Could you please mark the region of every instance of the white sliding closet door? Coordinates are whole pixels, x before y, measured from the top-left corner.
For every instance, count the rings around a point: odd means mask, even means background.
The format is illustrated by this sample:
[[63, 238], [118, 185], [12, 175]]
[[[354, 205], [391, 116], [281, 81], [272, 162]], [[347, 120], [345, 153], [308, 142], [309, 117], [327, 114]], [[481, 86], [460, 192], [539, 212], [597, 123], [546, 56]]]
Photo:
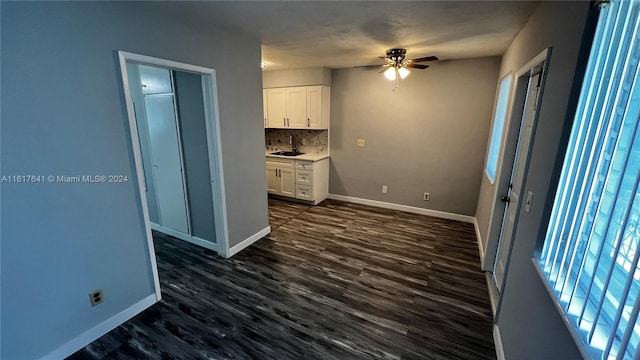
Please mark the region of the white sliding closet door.
[[186, 234], [190, 233], [184, 181], [182, 154], [175, 104], [175, 97], [172, 84], [170, 71], [166, 69], [140, 65], [140, 75], [145, 106], [147, 126], [149, 133], [149, 141], [154, 181], [156, 190], [159, 216], [161, 226]]
[[151, 150], [153, 161], [153, 170], [158, 199], [160, 217], [162, 226], [187, 234], [189, 233], [182, 169], [181, 153], [178, 138], [173, 95], [161, 95], [145, 96], [145, 104], [150, 135]]

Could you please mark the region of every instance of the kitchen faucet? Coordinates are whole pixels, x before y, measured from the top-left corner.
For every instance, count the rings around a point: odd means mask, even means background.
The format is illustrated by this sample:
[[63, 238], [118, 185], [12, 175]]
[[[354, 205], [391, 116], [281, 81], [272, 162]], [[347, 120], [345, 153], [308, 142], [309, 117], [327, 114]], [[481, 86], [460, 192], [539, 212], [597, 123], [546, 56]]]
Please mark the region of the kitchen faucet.
[[293, 134], [290, 134], [289, 139], [289, 143], [291, 146], [291, 151], [295, 153], [297, 152], [297, 149], [295, 143], [295, 138]]

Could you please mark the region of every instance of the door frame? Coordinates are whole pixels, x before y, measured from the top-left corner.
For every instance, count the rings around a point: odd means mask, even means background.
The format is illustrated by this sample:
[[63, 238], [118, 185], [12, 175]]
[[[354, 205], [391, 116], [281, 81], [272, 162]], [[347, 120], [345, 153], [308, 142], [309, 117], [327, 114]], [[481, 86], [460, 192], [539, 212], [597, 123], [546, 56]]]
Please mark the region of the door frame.
[[[509, 272], [510, 264], [513, 248], [513, 241], [517, 232], [518, 223], [522, 208], [526, 205], [527, 201], [524, 201], [523, 196], [525, 192], [532, 148], [535, 141], [538, 122], [540, 115], [541, 106], [545, 87], [551, 53], [551, 46], [543, 51], [518, 71], [516, 91], [521, 90], [520, 94], [516, 93], [515, 98], [523, 98], [521, 107], [518, 102], [518, 106], [522, 111], [519, 117], [519, 124], [515, 142], [517, 146], [519, 139], [520, 128], [525, 120], [525, 109], [529, 86], [530, 73], [543, 62], [539, 81], [541, 85], [534, 103], [536, 111], [533, 120], [531, 137], [528, 148], [524, 150], [523, 154], [525, 154], [522, 179], [523, 179], [518, 192], [521, 196], [515, 214], [513, 229], [510, 236], [507, 251], [507, 256], [500, 286], [501, 291], [498, 295], [497, 304], [494, 318], [494, 322], [497, 323], [499, 319], [501, 306], [506, 282]], [[509, 170], [509, 175], [507, 175], [507, 182], [511, 181], [511, 174], [513, 171], [517, 154], [513, 151], [512, 159], [510, 162], [513, 166], [508, 166]], [[495, 239], [500, 242], [501, 229], [500, 228]], [[496, 188], [496, 192], [499, 196], [500, 192]], [[498, 258], [494, 254], [495, 262]]]
[[[134, 157], [139, 191], [152, 266], [157, 296], [160, 300], [160, 289], [153, 240], [151, 231], [153, 227], [150, 221], [143, 181], [144, 173], [135, 117], [130, 91], [128, 74], [126, 66], [126, 62], [162, 67], [201, 75], [205, 119], [205, 123], [208, 146], [209, 168], [216, 239], [215, 243], [190, 236], [187, 240], [183, 234], [177, 232], [171, 235], [207, 248], [216, 251], [218, 255], [226, 258], [229, 253], [229, 241], [223, 166], [221, 142], [220, 119], [218, 111], [216, 73], [214, 69], [133, 53], [122, 51], [118, 51], [130, 133], [130, 139]], [[160, 230], [165, 233], [165, 228]]]
[[[507, 121], [507, 128], [504, 132], [496, 177], [494, 185], [493, 201], [487, 236], [487, 244], [481, 266], [483, 271], [493, 272], [498, 250], [503, 217], [505, 209], [501, 200], [502, 193], [508, 187], [515, 158], [515, 150], [518, 142], [520, 126], [527, 93], [528, 79], [528, 74], [534, 67], [542, 62], [548, 67], [553, 47], [548, 47], [518, 70], [515, 75], [515, 90], [510, 103], [510, 109]], [[541, 85], [542, 91], [538, 98], [537, 108], [539, 109], [546, 80], [547, 70], [542, 73]], [[536, 125], [539, 114], [537, 113], [534, 121], [533, 136], [535, 136]]]

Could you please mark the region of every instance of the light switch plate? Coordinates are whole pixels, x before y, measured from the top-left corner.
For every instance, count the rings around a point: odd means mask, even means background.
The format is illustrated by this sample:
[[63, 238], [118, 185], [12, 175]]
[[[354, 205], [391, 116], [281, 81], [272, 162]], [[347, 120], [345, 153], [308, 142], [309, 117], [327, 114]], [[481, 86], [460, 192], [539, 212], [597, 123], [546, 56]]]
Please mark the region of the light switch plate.
[[534, 194], [530, 191], [528, 191], [525, 206], [525, 210], [528, 214], [530, 212], [531, 208], [532, 201], [533, 195]]

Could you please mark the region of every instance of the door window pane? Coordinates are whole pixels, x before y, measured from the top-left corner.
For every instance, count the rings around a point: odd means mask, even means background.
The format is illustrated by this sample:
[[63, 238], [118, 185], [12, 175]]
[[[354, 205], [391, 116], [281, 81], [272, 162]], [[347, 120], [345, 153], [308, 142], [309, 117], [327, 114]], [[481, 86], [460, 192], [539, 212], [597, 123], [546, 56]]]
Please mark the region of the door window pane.
[[495, 111], [492, 130], [486, 164], [486, 173], [492, 184], [495, 181], [495, 177], [498, 163], [506, 115], [507, 111], [511, 85], [511, 75], [509, 74], [502, 79], [499, 86], [498, 94]]

